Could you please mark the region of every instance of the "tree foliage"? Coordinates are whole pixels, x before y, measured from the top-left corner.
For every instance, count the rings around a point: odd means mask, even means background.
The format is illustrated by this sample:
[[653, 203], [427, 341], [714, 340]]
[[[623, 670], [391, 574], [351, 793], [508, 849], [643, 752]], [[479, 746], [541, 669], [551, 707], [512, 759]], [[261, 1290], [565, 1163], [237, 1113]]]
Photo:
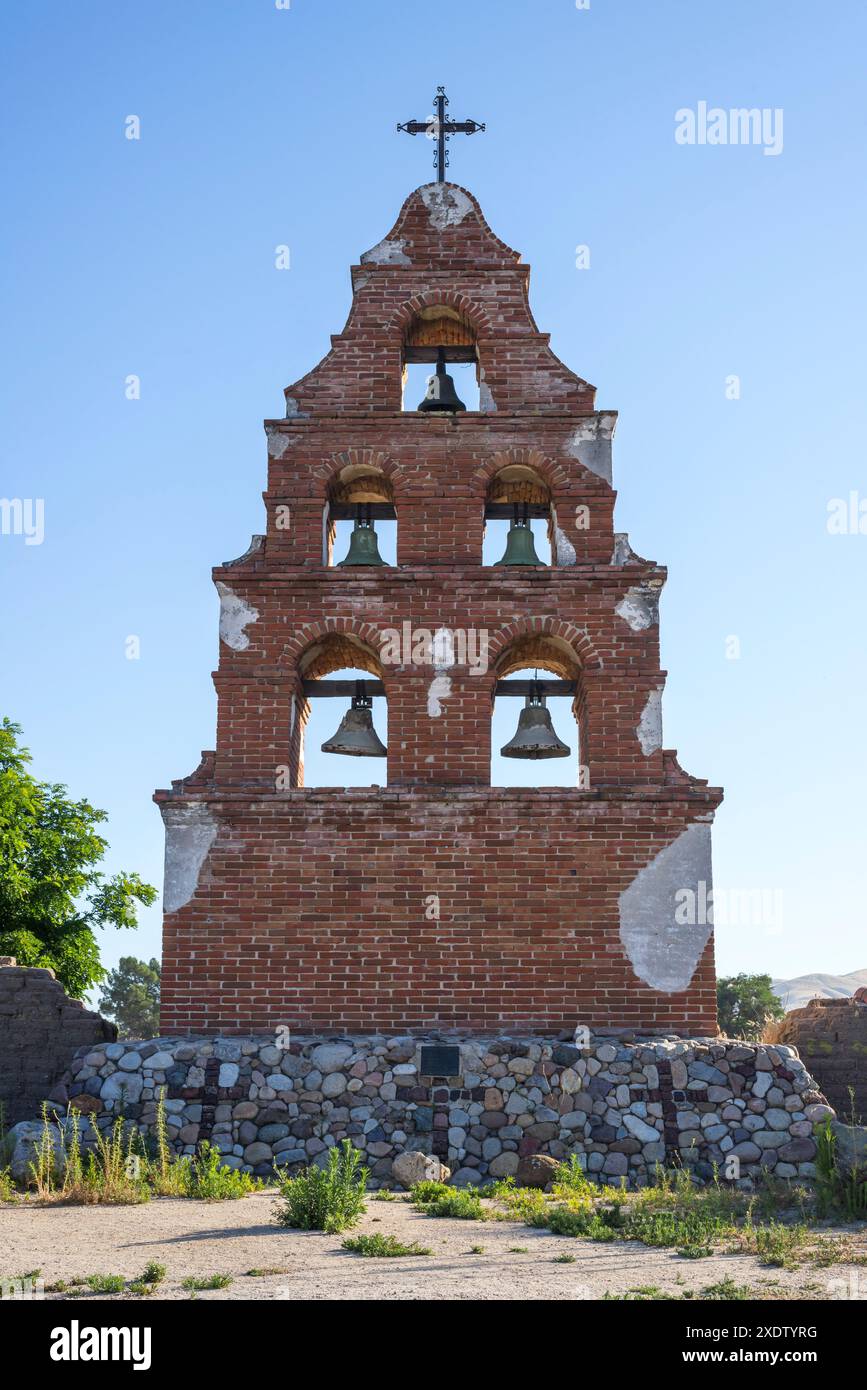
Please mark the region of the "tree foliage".
[[85, 800], [70, 801], [65, 786], [37, 781], [28, 770], [30, 752], [19, 744], [20, 726], [5, 718], [0, 725], [0, 953], [15, 956], [21, 965], [51, 968], [70, 995], [80, 998], [104, 976], [94, 929], [107, 927], [135, 928], [137, 904], [152, 904], [158, 891], [134, 873], [121, 872], [109, 878], [97, 868], [108, 846], [94, 828], [108, 817]]
[[719, 979], [717, 985], [719, 1024], [721, 1032], [728, 1036], [753, 1041], [759, 1040], [770, 1023], [785, 1016], [785, 1010], [772, 989], [771, 976], [762, 974], [752, 975], [743, 974]]
[[121, 1037], [147, 1038], [155, 1036], [159, 1033], [160, 963], [153, 957], [148, 963], [128, 955], [120, 958], [118, 967], [110, 971], [105, 980], [99, 1002], [99, 1010], [117, 1022]]

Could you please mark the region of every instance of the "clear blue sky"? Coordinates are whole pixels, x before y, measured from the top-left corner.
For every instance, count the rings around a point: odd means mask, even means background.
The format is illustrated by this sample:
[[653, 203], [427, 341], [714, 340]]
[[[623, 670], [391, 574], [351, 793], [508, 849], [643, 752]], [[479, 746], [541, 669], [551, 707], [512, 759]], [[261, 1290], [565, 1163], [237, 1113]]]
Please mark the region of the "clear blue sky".
[[[440, 0], [434, 8], [388, 0], [295, 0], [283, 11], [270, 0], [53, 3], [7, 8], [2, 141], [9, 197], [2, 228], [5, 319], [1, 496], [45, 499], [45, 543], [0, 535], [3, 605], [2, 709], [24, 726], [38, 772], [109, 810], [110, 868], [131, 867], [161, 885], [162, 826], [150, 793], [191, 770], [214, 739], [217, 608], [209, 567], [239, 554], [262, 525], [266, 459], [261, 418], [281, 414], [282, 388], [310, 369], [343, 325], [349, 302], [348, 266], [388, 232], [407, 192], [430, 178], [431, 145], [395, 132], [395, 122], [428, 115], [437, 83], [447, 86], [453, 116], [487, 121], [486, 134], [452, 140], [452, 177], [476, 193], [494, 230], [531, 264], [533, 310], [559, 356], [598, 387], [598, 405], [621, 411], [614, 458], [618, 521], [639, 553], [670, 566], [662, 613], [665, 737], [687, 769], [727, 788], [714, 842], [717, 885], [783, 893], [783, 923], [718, 931], [718, 967], [785, 974], [865, 968], [865, 536], [827, 534], [828, 499], [867, 492], [865, 389], [864, 4], [739, 0], [594, 0], [585, 12], [568, 0]], [[784, 151], [773, 158], [757, 147], [677, 145], [674, 112], [698, 104], [783, 108]], [[105, 937], [105, 959], [158, 952], [159, 909], [151, 909], [137, 934]], [[291, 271], [274, 269], [274, 246], [291, 247]], [[124, 139], [124, 119], [140, 116], [141, 140]], [[141, 400], [125, 400], [124, 380], [140, 375]], [[590, 246], [590, 270], [575, 269], [576, 245]], [[127, 636], [140, 637], [141, 659], [125, 659]], [[728, 376], [740, 376], [741, 399], [726, 399]], [[740, 639], [740, 659], [726, 659], [727, 637]]]

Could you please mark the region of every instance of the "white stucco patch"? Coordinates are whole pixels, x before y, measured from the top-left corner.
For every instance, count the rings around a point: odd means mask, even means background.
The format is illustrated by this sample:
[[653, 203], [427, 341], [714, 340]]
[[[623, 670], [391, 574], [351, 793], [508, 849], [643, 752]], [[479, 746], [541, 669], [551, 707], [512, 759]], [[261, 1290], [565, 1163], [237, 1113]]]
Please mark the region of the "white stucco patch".
[[628, 533], [614, 533], [614, 547], [611, 560], [612, 566], [622, 566], [638, 559], [629, 542]]
[[283, 457], [287, 449], [297, 441], [297, 435], [289, 432], [282, 431], [274, 426], [270, 426], [266, 428], [268, 455], [278, 460]]
[[217, 581], [216, 586], [220, 599], [220, 612], [219, 631], [220, 639], [233, 650], [239, 651], [246, 650], [250, 644], [250, 638], [244, 629], [259, 618], [259, 611], [254, 608], [223, 582]]
[[648, 587], [635, 587], [628, 590], [615, 608], [615, 612], [624, 619], [633, 631], [642, 631], [657, 623], [659, 619], [659, 594]]
[[442, 702], [452, 694], [452, 679], [446, 674], [456, 663], [454, 641], [454, 635], [449, 628], [440, 628], [434, 632], [431, 645], [432, 659], [435, 675], [428, 689], [427, 710], [430, 717], [437, 718], [442, 714]]
[[447, 184], [433, 183], [420, 188], [421, 198], [428, 212], [431, 223], [437, 231], [442, 231], [447, 228], [459, 225], [472, 210], [471, 200], [460, 188]]
[[662, 687], [649, 692], [636, 732], [643, 752], [646, 757], [662, 748], [663, 735], [662, 718]]
[[572, 433], [565, 446], [565, 451], [568, 455], [577, 459], [586, 468], [609, 483], [612, 481], [612, 441], [617, 419], [616, 412], [598, 412], [583, 420]]
[[163, 806], [162, 813], [166, 832], [163, 905], [165, 913], [176, 912], [190, 901], [197, 888], [201, 870], [218, 832], [219, 824], [207, 806], [198, 804], [179, 806]]
[[689, 826], [649, 864], [641, 870], [619, 899], [620, 940], [637, 976], [652, 988], [667, 994], [681, 992], [688, 987], [711, 932], [711, 926], [708, 922], [680, 923], [676, 915], [685, 889], [701, 901], [703, 883], [708, 894], [712, 886], [711, 833], [710, 824], [698, 823]]
[[577, 560], [577, 554], [574, 546], [561, 528], [555, 525], [554, 529], [555, 551], [555, 564], [559, 567], [567, 567], [575, 565]]
[[412, 264], [411, 259], [404, 253], [405, 239], [401, 238], [395, 238], [391, 240], [385, 239], [361, 255], [361, 264], [395, 265], [408, 266]]

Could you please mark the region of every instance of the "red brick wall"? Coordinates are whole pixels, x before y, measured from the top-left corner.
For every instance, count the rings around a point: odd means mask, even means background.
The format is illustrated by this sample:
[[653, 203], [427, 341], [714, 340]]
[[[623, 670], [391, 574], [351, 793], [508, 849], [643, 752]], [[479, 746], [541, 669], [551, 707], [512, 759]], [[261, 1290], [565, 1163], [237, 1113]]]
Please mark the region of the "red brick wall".
[[[552, 789], [455, 791], [443, 797], [435, 791], [298, 790], [252, 802], [242, 796], [211, 803], [223, 825], [192, 901], [167, 922], [162, 997], [163, 1031], [241, 1032], [274, 1029], [278, 1023], [305, 1029], [416, 1029], [437, 1025], [481, 1031], [520, 1026], [550, 1032], [577, 1025], [676, 1028], [694, 1034], [716, 1031], [712, 949], [707, 947], [688, 993], [661, 995], [638, 981], [619, 943], [618, 896], [647, 862], [709, 806], [707, 797], [672, 787], [649, 800]], [[426, 918], [427, 898], [438, 895], [440, 920]]]

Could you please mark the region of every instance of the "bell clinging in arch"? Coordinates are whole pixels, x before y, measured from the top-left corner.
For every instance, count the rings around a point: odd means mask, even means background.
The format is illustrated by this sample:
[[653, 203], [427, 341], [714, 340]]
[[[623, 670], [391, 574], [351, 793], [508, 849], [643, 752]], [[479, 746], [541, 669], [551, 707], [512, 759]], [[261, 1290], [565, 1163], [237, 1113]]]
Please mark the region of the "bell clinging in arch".
[[516, 732], [512, 739], [500, 749], [501, 756], [525, 759], [541, 759], [570, 756], [571, 749], [560, 740], [553, 727], [550, 713], [546, 706], [542, 687], [539, 682], [533, 681], [523, 709], [520, 713]]
[[416, 408], [421, 411], [457, 412], [466, 410], [465, 404], [458, 398], [453, 379], [445, 370], [445, 347], [438, 347], [437, 354], [436, 373], [428, 379], [426, 396]]
[[370, 505], [359, 504], [347, 554], [337, 567], [368, 566], [385, 566], [386, 563], [379, 554], [377, 534], [371, 516]]
[[505, 553], [499, 561], [495, 562], [496, 566], [517, 565], [541, 566], [544, 562], [537, 556], [529, 515], [529, 508], [526, 504], [515, 504], [513, 520], [510, 525]]
[[332, 738], [321, 745], [322, 752], [356, 756], [387, 757], [387, 749], [380, 739], [373, 725], [372, 710], [372, 697], [366, 694], [364, 681], [358, 680], [349, 711], [344, 716], [337, 731]]

